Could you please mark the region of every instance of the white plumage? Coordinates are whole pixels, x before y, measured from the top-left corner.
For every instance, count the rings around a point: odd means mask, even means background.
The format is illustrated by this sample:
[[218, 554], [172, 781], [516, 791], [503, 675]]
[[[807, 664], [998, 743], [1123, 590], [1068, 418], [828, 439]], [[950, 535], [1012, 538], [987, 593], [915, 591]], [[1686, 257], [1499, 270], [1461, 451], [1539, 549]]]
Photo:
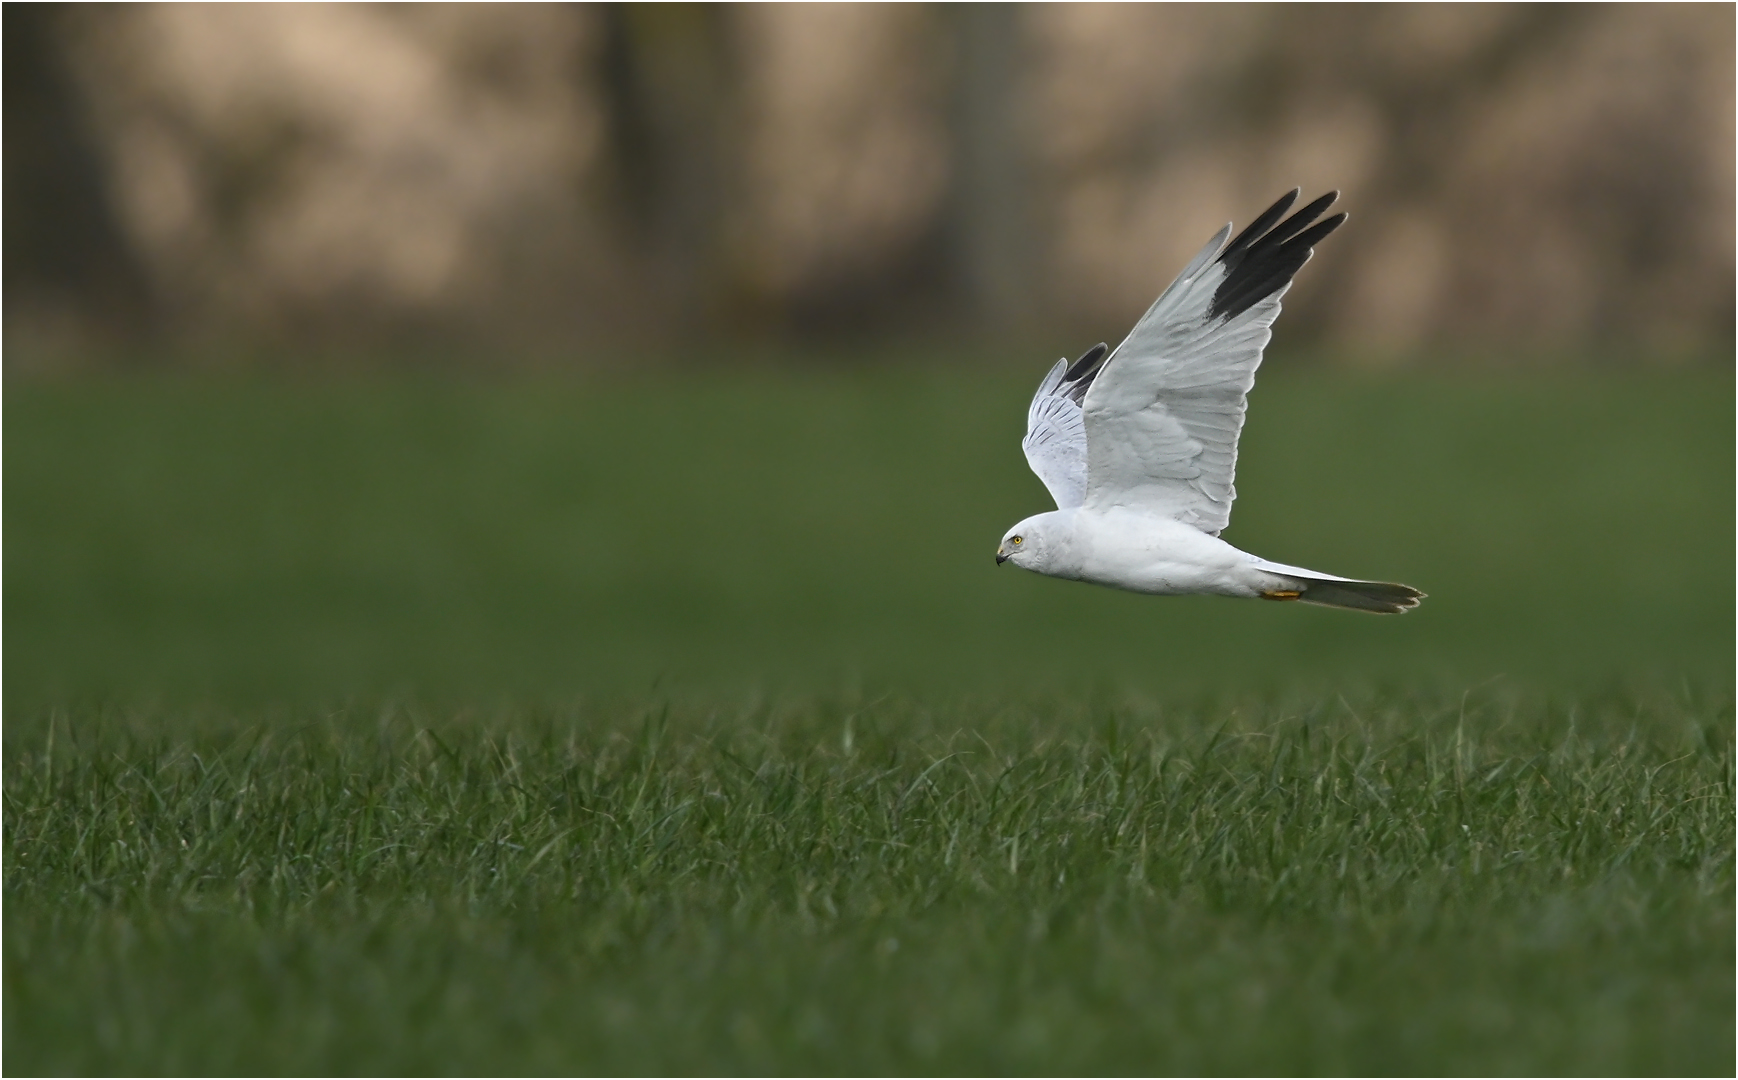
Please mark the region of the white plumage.
[[1300, 193], [1294, 189], [1228, 244], [1230, 224], [1218, 232], [1156, 301], [1113, 353], [1100, 343], [1071, 365], [1063, 359], [1047, 374], [1031, 404], [1023, 447], [1030, 465], [1059, 507], [1016, 524], [1004, 537], [996, 558], [1039, 573], [1156, 594], [1202, 593], [1293, 600], [1371, 612], [1396, 613], [1415, 607], [1424, 594], [1406, 585], [1343, 578], [1260, 559], [1219, 540], [1235, 500], [1234, 471], [1248, 393], [1293, 275], [1310, 258], [1313, 246], [1345, 220], [1344, 213], [1315, 221], [1338, 195], [1331, 192], [1282, 221]]

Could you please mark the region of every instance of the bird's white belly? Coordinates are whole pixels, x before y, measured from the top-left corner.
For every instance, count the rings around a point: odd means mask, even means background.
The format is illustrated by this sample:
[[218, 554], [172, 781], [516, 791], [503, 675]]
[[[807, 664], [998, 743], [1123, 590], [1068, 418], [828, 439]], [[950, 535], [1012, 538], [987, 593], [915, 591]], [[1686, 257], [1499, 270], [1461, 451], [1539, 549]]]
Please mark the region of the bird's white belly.
[[1250, 556], [1221, 540], [1168, 517], [1120, 509], [1100, 513], [1082, 510], [1075, 519], [1075, 552], [1078, 557], [1077, 576], [1082, 580], [1133, 591], [1160, 595], [1215, 594], [1244, 597], [1258, 596], [1268, 577], [1254, 569]]

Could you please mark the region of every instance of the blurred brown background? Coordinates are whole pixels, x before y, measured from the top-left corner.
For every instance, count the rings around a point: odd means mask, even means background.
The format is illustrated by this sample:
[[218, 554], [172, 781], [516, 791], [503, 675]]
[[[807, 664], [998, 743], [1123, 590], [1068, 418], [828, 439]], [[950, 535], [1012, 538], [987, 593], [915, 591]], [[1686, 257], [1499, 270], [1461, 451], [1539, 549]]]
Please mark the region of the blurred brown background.
[[1286, 339], [1366, 362], [1417, 354], [1684, 357], [1730, 348], [1734, 314], [1734, 9], [1732, 5], [764, 5], [166, 5], [63, 7], [5, 5], [5, 333], [9, 369], [274, 349], [440, 348], [491, 360], [537, 355], [603, 362], [627, 349], [726, 343], [1110, 338], [1128, 324], [1220, 223], [1245, 222], [1285, 188], [1340, 188], [1353, 222], [1298, 282]]

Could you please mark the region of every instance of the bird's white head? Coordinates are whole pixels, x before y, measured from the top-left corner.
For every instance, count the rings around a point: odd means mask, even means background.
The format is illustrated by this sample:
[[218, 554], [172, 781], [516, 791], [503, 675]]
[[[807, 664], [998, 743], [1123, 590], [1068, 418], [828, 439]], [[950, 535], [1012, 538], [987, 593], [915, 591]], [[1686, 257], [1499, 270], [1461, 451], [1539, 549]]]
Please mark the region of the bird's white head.
[[1068, 528], [1062, 512], [1054, 511], [1027, 518], [1010, 528], [1001, 541], [996, 554], [997, 565], [1008, 561], [1022, 568], [1042, 573], [1051, 570], [1067, 538]]

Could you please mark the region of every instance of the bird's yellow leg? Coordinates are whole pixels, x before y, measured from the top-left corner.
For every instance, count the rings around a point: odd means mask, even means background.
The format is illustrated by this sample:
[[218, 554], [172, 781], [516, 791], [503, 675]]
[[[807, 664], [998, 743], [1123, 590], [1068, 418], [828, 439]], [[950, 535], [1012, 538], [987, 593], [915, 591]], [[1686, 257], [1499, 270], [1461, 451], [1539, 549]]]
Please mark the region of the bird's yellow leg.
[[1302, 592], [1293, 590], [1279, 590], [1260, 593], [1262, 599], [1277, 601], [1294, 601], [1300, 598]]

